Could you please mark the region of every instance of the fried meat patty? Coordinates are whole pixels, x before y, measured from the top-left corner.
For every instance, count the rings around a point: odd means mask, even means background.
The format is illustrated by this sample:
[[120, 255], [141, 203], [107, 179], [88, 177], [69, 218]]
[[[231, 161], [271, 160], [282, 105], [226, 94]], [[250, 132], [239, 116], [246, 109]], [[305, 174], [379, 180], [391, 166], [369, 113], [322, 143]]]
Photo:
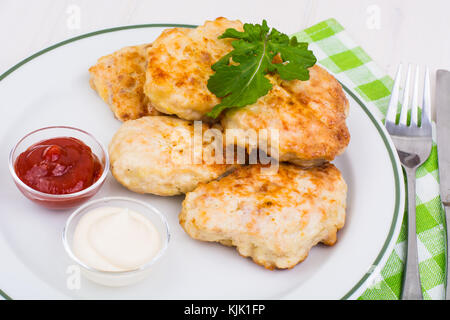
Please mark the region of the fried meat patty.
[[152, 44], [144, 44], [146, 45], [132, 46], [123, 48], [111, 54], [100, 58], [95, 65], [89, 69], [90, 75], [90, 85], [110, 107], [116, 118], [122, 121], [136, 119], [146, 115], [156, 115], [161, 114], [149, 104], [149, 100], [144, 93], [143, 88], [145, 80], [146, 51]]
[[224, 18], [218, 18], [213, 21], [206, 21], [204, 25], [194, 29], [184, 28], [174, 28], [164, 30], [147, 51], [147, 58], [148, 62], [144, 89], [153, 107], [166, 114], [174, 114], [181, 118], [191, 120], [199, 120], [217, 104], [221, 101], [207, 89], [207, 81], [213, 73], [211, 66], [223, 56], [232, 50], [231, 39], [217, 39], [228, 27], [242, 30], [243, 24], [239, 21], [231, 21]]
[[[217, 178], [226, 172], [231, 166], [224, 164], [218, 164], [215, 152], [215, 141], [203, 139], [203, 144], [200, 143], [200, 150], [203, 154], [203, 158], [194, 155], [194, 144], [193, 140], [194, 126], [192, 122], [168, 116], [147, 116], [139, 119], [124, 122], [114, 136], [109, 146], [109, 152], [112, 174], [121, 184], [132, 191], [140, 193], [149, 193], [164, 196], [178, 195], [191, 191], [200, 183], [205, 183]], [[202, 127], [203, 132], [210, 128], [204, 123]]]
[[194, 239], [221, 243], [228, 246], [235, 246], [240, 254], [245, 257], [251, 257], [253, 261], [269, 269], [278, 268], [291, 268], [306, 258], [311, 248], [320, 242], [332, 246], [337, 240], [337, 231], [344, 226], [345, 219], [347, 186], [338, 169], [334, 165], [329, 164], [306, 170], [294, 165], [282, 163], [276, 173], [263, 172], [260, 165], [252, 165], [239, 168], [229, 175], [219, 180], [199, 185], [194, 191], [187, 193], [179, 217], [179, 221], [184, 230]]
[[[310, 81], [285, 81], [275, 77], [271, 77], [273, 88], [267, 95], [260, 98], [255, 104], [240, 108], [229, 109], [225, 114], [220, 122], [225, 130], [234, 129], [240, 129], [241, 134], [247, 135], [249, 130], [258, 133], [260, 139], [258, 147], [280, 161], [288, 161], [304, 167], [309, 167], [319, 165], [327, 161], [331, 161], [345, 150], [350, 140], [350, 136], [346, 123], [349, 105], [341, 86], [334, 77], [321, 67], [315, 65], [310, 69]], [[241, 147], [246, 147], [250, 154], [254, 148], [246, 139], [238, 139], [235, 143]], [[266, 139], [261, 133], [261, 129], [274, 130], [278, 134], [278, 140], [269, 135]]]

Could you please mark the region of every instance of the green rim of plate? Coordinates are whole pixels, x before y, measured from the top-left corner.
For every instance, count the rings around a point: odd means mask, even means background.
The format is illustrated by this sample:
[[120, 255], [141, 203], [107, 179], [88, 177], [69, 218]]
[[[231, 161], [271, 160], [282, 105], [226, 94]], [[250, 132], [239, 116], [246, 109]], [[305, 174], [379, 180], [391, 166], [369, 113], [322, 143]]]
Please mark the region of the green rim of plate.
[[[369, 110], [359, 98], [348, 88], [340, 81], [341, 87], [357, 102], [367, 115], [374, 125], [382, 138], [389, 155], [394, 173], [395, 187], [395, 202], [394, 213], [388, 235], [382, 248], [372, 265], [374, 266], [378, 266], [380, 262], [385, 255], [396, 229], [396, 223], [399, 217], [400, 201], [400, 185], [399, 168], [395, 156], [395, 154], [389, 143], [389, 140], [385, 133], [382, 129], [380, 124]], [[341, 300], [345, 300], [351, 297], [364, 283], [367, 279], [371, 276], [372, 272], [368, 272], [362, 277], [350, 291], [341, 298]]]
[[[395, 181], [395, 205], [394, 214], [389, 232], [385, 242], [380, 252], [373, 263], [374, 266], [377, 266], [385, 255], [396, 229], [396, 221], [398, 220], [400, 204], [400, 180], [398, 172], [399, 168], [393, 151], [389, 143], [389, 140], [382, 129], [379, 122], [375, 118], [369, 110], [359, 98], [349, 89], [341, 83], [343, 88], [360, 106], [365, 112], [376, 128], [380, 135], [388, 151], [390, 160], [391, 160]], [[28, 62], [50, 51], [67, 44], [86, 38], [102, 34], [130, 29], [149, 28], [161, 27], [168, 28], [172, 27], [193, 28], [197, 27], [197, 25], [182, 24], [141, 24], [137, 25], [131, 25], [104, 29], [88, 33], [71, 38], [55, 44], [36, 53], [21, 61], [0, 75], [0, 81]], [[357, 282], [355, 286], [342, 297], [341, 300], [349, 299], [364, 283], [372, 273], [368, 272]], [[0, 296], [8, 300], [12, 300], [12, 298], [0, 289]]]

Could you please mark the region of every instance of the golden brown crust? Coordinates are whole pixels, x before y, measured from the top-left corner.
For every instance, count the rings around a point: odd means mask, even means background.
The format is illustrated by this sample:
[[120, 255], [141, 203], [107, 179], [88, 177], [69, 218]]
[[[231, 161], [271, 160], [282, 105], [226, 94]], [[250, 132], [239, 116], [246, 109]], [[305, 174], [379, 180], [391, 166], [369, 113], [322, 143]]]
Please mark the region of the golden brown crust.
[[127, 47], [121, 49], [109, 55], [100, 58], [96, 65], [92, 66], [89, 70], [91, 76], [90, 81], [91, 86], [110, 107], [116, 118], [122, 121], [136, 119], [146, 115], [159, 115], [160, 113], [150, 105], [149, 101], [143, 91], [143, 87], [145, 80], [146, 51], [152, 44], [146, 44], [137, 46]]
[[280, 161], [288, 161], [306, 167], [319, 165], [326, 161], [330, 161], [343, 152], [349, 143], [350, 135], [345, 121], [348, 113], [348, 101], [340, 85], [333, 76], [317, 65], [310, 69], [310, 81], [285, 81], [276, 76], [271, 78], [273, 89], [265, 96], [260, 98], [255, 104], [238, 109], [232, 109], [226, 113], [221, 122], [224, 129], [252, 129], [258, 132], [262, 129], [276, 129], [279, 134], [279, 144], [273, 145], [267, 140], [267, 150], [270, 155], [270, 147], [274, 147], [278, 153]]
[[262, 165], [252, 165], [238, 168], [234, 172], [218, 181], [201, 184], [193, 191], [186, 195], [179, 218], [180, 224], [192, 238], [204, 241], [214, 241], [230, 246], [235, 246], [240, 254], [245, 257], [250, 257], [257, 263], [269, 269], [278, 268], [291, 268], [306, 258], [311, 248], [319, 242], [331, 245], [336, 241], [336, 232], [343, 227], [345, 220], [346, 196], [347, 187], [338, 169], [330, 164], [306, 170], [294, 165], [281, 163], [278, 171], [274, 173], [261, 171]]
[[193, 120], [199, 120], [217, 104], [219, 103], [219, 99], [207, 89], [207, 82], [212, 72], [211, 65], [231, 50], [231, 39], [217, 39], [227, 28], [242, 29], [242, 23], [238, 21], [231, 21], [221, 17], [213, 21], [206, 21], [204, 25], [195, 29], [177, 28], [164, 30], [160, 36], [153, 42], [153, 46], [147, 51], [148, 64], [144, 89], [152, 104], [159, 111], [168, 114], [174, 114], [184, 119]]

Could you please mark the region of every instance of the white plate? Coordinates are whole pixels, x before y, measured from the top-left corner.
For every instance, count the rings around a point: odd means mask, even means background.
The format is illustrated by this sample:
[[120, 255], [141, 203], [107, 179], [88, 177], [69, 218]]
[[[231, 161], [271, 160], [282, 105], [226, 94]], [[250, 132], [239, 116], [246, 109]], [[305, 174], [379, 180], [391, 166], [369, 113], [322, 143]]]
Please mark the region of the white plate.
[[0, 293], [13, 299], [34, 298], [51, 298], [162, 299], [166, 298], [207, 299], [225, 298], [244, 299], [317, 299], [357, 298], [371, 283], [371, 273], [379, 265], [384, 265], [398, 237], [404, 209], [404, 188], [400, 166], [392, 144], [384, 128], [355, 96], [347, 90], [350, 106], [350, 115], [347, 121], [351, 135], [351, 142], [344, 155], [335, 160], [335, 164], [341, 170], [348, 185], [348, 208], [346, 225], [338, 234], [338, 242], [334, 247], [316, 246], [306, 260], [291, 270], [269, 271], [239, 256], [235, 250], [218, 244], [195, 241], [188, 237], [177, 222], [182, 197], [163, 197], [134, 194], [123, 188], [110, 175], [96, 198], [115, 195], [131, 196], [149, 202], [165, 213], [172, 231], [172, 240], [166, 255], [146, 281], [131, 287], [119, 288], [101, 287], [83, 279], [79, 290], [69, 290], [66, 284], [68, 279], [67, 268], [71, 263], [64, 251], [61, 239], [62, 228], [70, 212], [52, 212], [38, 206], [23, 197], [17, 189], [9, 176], [7, 161], [9, 151], [17, 140], [31, 130], [51, 125], [69, 125], [90, 131], [106, 145], [120, 125], [105, 104], [89, 86], [88, 68], [101, 56], [112, 52], [124, 46], [152, 42], [164, 28], [172, 25], [140, 25], [99, 31], [65, 41], [38, 53], [15, 66], [0, 77], [0, 100], [3, 122], [0, 131], [1, 160], [0, 205]]

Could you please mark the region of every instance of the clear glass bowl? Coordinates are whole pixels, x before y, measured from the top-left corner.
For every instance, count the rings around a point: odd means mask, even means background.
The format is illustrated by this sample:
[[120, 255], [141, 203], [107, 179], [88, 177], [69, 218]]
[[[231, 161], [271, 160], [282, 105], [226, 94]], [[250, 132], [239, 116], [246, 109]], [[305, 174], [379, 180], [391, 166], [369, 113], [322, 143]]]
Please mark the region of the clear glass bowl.
[[[9, 158], [9, 169], [15, 183], [19, 190], [29, 199], [48, 208], [57, 209], [63, 209], [77, 206], [97, 193], [104, 182], [109, 171], [109, 159], [107, 149], [93, 135], [80, 129], [64, 126], [53, 126], [39, 129], [31, 132], [18, 141], [11, 151]], [[15, 171], [14, 166], [16, 160], [18, 156], [32, 145], [44, 140], [57, 137], [70, 137], [77, 138], [90, 147], [93, 153], [97, 156], [103, 167], [103, 172], [99, 179], [92, 185], [85, 189], [75, 193], [59, 195], [44, 193], [30, 187], [20, 180]]]
[[[127, 286], [138, 282], [144, 279], [151, 272], [151, 268], [164, 254], [168, 246], [170, 238], [170, 233], [167, 221], [163, 214], [151, 205], [141, 201], [124, 197], [107, 197], [100, 199], [91, 201], [83, 205], [70, 215], [67, 221], [62, 235], [64, 248], [69, 256], [81, 269], [82, 274], [88, 279], [102, 285], [114, 287]], [[84, 263], [76, 256], [72, 250], [72, 245], [74, 233], [77, 225], [82, 216], [92, 210], [104, 206], [128, 208], [142, 214], [150, 220], [158, 231], [161, 238], [161, 248], [158, 254], [150, 261], [136, 270], [121, 272], [104, 271], [92, 268]]]

